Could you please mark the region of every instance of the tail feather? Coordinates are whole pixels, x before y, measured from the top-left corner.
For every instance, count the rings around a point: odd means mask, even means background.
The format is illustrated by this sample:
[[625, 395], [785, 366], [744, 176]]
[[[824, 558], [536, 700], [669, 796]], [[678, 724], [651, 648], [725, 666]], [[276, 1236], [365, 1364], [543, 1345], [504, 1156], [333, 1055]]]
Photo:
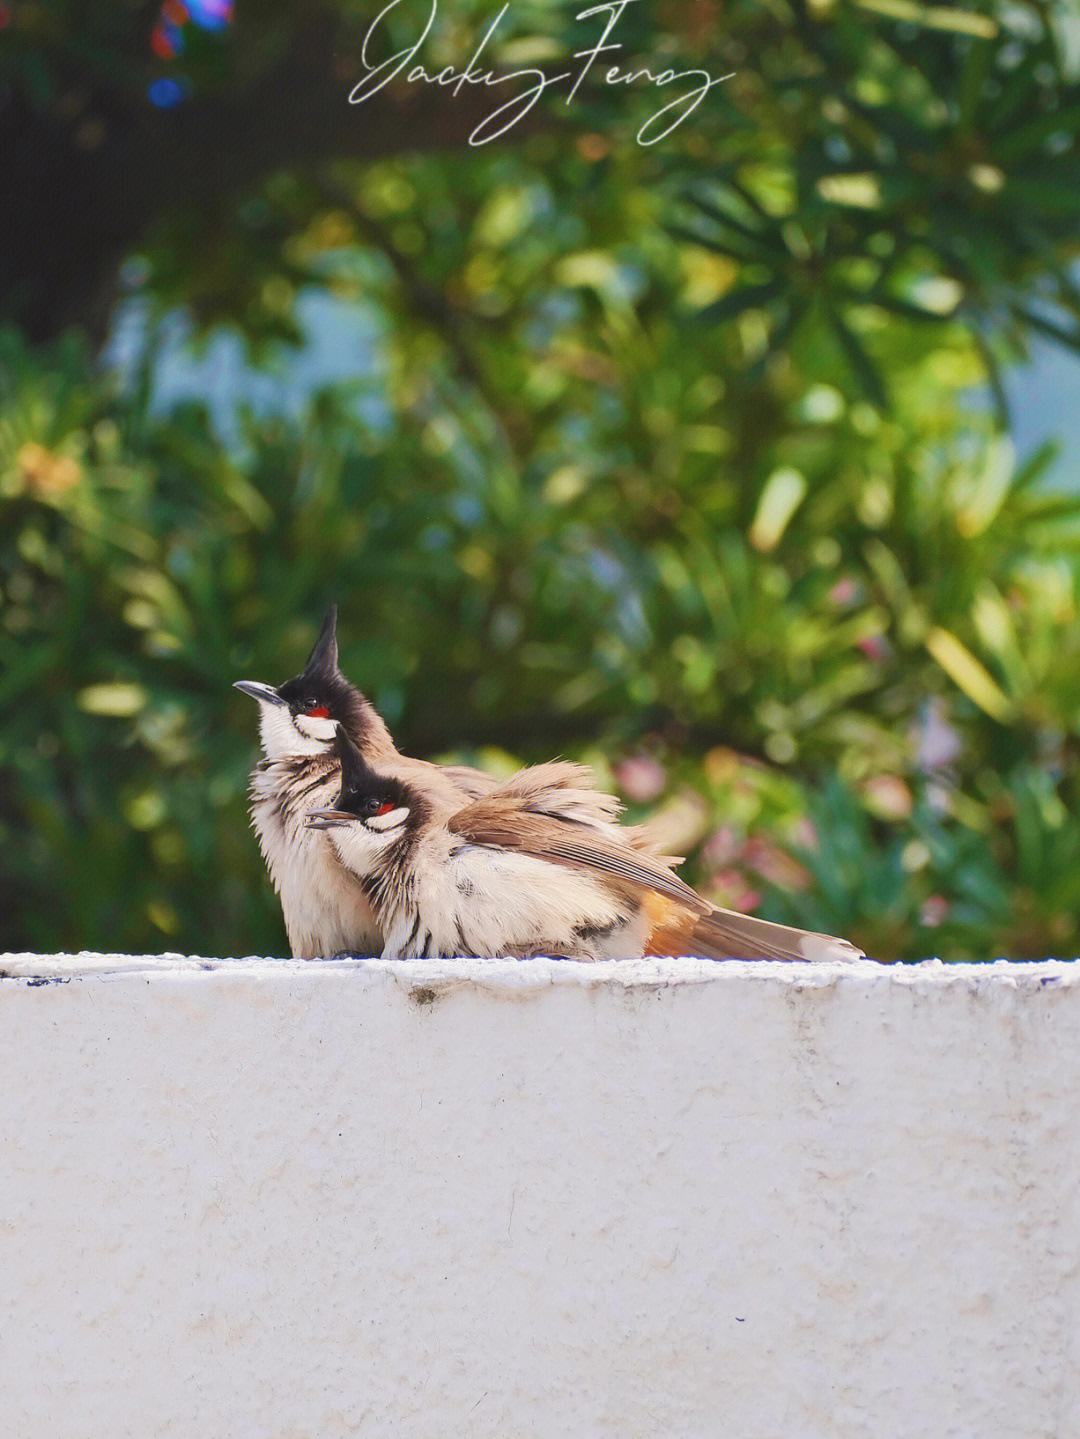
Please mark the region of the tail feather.
[[802, 930], [724, 909], [714, 908], [703, 916], [686, 916], [682, 924], [664, 924], [653, 930], [647, 953], [654, 955], [685, 955], [716, 960], [851, 961], [866, 957], [857, 947], [840, 938]]

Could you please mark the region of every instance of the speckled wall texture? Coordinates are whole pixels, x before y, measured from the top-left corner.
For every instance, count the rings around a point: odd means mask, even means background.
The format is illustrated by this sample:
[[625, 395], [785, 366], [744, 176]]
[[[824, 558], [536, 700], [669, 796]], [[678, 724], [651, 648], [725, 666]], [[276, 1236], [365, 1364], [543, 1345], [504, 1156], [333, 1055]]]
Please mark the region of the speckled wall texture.
[[342, 1435], [512, 1439], [1064, 1439], [1080, 1434], [1080, 976], [1073, 965], [838, 970], [672, 962], [598, 966], [505, 962], [321, 964], [18, 957], [0, 960], [0, 1111], [3, 1115], [0, 1227], [0, 1431], [13, 1439], [332, 1439]]

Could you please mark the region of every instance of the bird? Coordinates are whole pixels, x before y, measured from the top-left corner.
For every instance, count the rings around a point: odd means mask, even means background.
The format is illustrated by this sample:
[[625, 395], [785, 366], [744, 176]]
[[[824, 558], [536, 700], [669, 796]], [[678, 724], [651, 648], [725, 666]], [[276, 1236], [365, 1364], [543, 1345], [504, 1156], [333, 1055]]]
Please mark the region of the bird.
[[863, 954], [843, 939], [811, 933], [719, 908], [702, 898], [673, 872], [679, 860], [635, 843], [641, 834], [615, 823], [620, 801], [593, 788], [591, 770], [567, 761], [555, 761], [526, 768], [461, 806], [373, 763], [340, 727], [334, 744], [341, 764], [342, 787], [335, 806], [310, 809], [305, 824], [328, 835], [341, 862], [367, 895], [384, 939], [382, 958], [537, 957], [590, 960], [689, 955], [710, 959], [854, 960]]
[[272, 883], [280, 898], [292, 956], [307, 959], [377, 953], [384, 940], [367, 896], [324, 835], [304, 827], [303, 818], [310, 808], [332, 804], [341, 787], [340, 762], [334, 742], [341, 725], [365, 756], [432, 795], [440, 804], [458, 807], [494, 786], [494, 777], [464, 766], [441, 766], [401, 755], [375, 706], [340, 671], [336, 633], [337, 607], [331, 604], [303, 672], [278, 687], [249, 680], [238, 680], [233, 687], [258, 701], [262, 758], [251, 774], [251, 819]]

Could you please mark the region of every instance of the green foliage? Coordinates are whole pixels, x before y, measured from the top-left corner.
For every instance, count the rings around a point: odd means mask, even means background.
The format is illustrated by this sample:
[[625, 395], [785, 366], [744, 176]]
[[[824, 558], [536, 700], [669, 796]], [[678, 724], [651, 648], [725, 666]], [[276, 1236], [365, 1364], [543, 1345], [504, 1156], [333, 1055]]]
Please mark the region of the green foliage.
[[[201, 207], [181, 191], [134, 244], [150, 339], [124, 387], [72, 339], [34, 346], [7, 330], [0, 349], [0, 945], [283, 953], [281, 922], [244, 814], [256, 719], [234, 678], [283, 679], [300, 667], [328, 601], [340, 603], [343, 666], [381, 708], [404, 748], [502, 766], [559, 753], [587, 758], [688, 857], [687, 875], [718, 900], [848, 935], [879, 958], [1037, 956], [1077, 949], [1080, 502], [1041, 486], [1045, 456], [1019, 467], [1003, 421], [978, 390], [1032, 329], [1074, 341], [1076, 91], [1056, 22], [1034, 6], [924, 11], [902, 0], [775, 7], [699, 4], [633, 12], [637, 54], [696, 55], [738, 77], [662, 148], [631, 143], [650, 98], [588, 90], [571, 124], [559, 112], [513, 145], [461, 153], [299, 161]], [[295, 406], [295, 418], [244, 412], [226, 443], [197, 404], [162, 410], [154, 336], [162, 307], [181, 304], [200, 323], [229, 320], [268, 364], [298, 331], [296, 298], [315, 290], [360, 307], [376, 343], [354, 376]], [[289, 49], [290, 12], [253, 6], [235, 83], [252, 84]], [[78, 55], [73, 8], [49, 47], [23, 35], [21, 54], [61, 68]], [[461, 59], [481, 8], [462, 3], [432, 58]], [[565, 43], [573, 21], [533, 6], [516, 23]]]
[[[1076, 21], [1061, 8], [995, 7], [927, 11], [913, 3], [792, 5], [792, 44], [767, 51], [762, 68], [766, 94], [757, 109], [783, 109], [783, 147], [770, 126], [743, 130], [718, 167], [688, 182], [688, 212], [681, 232], [737, 262], [741, 281], [703, 313], [716, 321], [760, 311], [767, 331], [762, 356], [781, 353], [803, 327], [847, 365], [848, 383], [881, 408], [888, 404], [888, 378], [875, 336], [890, 318], [919, 321], [927, 331], [951, 316], [969, 326], [1003, 406], [1003, 387], [989, 338], [998, 333], [1021, 345], [1035, 332], [1080, 350], [1080, 296], [1070, 270], [1080, 236], [1080, 160], [1076, 145], [1080, 79], [1070, 55]], [[889, 16], [868, 37], [867, 12]]]
[[[1009, 478], [999, 442], [988, 441], [982, 466], [938, 467], [868, 516], [811, 483], [800, 516], [763, 554], [747, 536], [773, 538], [761, 516], [777, 483], [768, 456], [756, 503], [717, 480], [711, 513], [646, 485], [623, 485], [620, 518], [608, 485], [580, 485], [566, 453], [520, 479], [507, 464], [484, 476], [479, 456], [421, 391], [390, 431], [372, 429], [342, 397], [322, 396], [297, 427], [248, 419], [244, 458], [226, 458], [194, 408], [164, 420], [92, 383], [74, 349], [40, 359], [8, 342], [0, 443], [4, 503], [3, 588], [5, 938], [12, 944], [281, 950], [279, 923], [244, 816], [244, 789], [254, 750], [254, 714], [229, 683], [242, 675], [280, 680], [300, 666], [326, 600], [342, 601], [343, 663], [389, 716], [407, 746], [423, 752], [459, 750], [463, 736], [521, 759], [569, 750], [600, 762], [646, 751], [658, 766], [659, 788], [649, 805], [691, 849], [694, 877], [723, 900], [742, 902], [731, 871], [774, 890], [766, 910], [850, 933], [879, 955], [1036, 953], [1074, 940], [1076, 867], [1057, 861], [1078, 844], [1068, 755], [1075, 737], [1075, 570], [1048, 539], [1079, 507], [1038, 497], [1027, 474]], [[867, 457], [866, 440], [835, 421], [830, 442]], [[937, 696], [940, 756], [928, 752], [926, 702]], [[993, 525], [986, 512], [987, 475], [997, 474]], [[920, 935], [923, 913], [949, 921]], [[815, 849], [797, 821], [810, 813]], [[787, 432], [786, 461], [803, 458]], [[643, 434], [640, 464], [656, 443]], [[807, 445], [828, 442], [808, 426]]]

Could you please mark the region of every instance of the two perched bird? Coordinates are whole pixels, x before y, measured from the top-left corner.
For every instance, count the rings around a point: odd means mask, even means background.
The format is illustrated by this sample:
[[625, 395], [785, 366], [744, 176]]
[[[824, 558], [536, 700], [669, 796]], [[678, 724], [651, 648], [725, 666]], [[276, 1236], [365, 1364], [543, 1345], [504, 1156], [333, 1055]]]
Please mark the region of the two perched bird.
[[243, 680], [235, 686], [258, 701], [263, 755], [252, 776], [252, 820], [273, 884], [280, 896], [292, 952], [302, 958], [381, 954], [384, 958], [547, 956], [585, 960], [667, 956], [796, 960], [855, 959], [862, 953], [845, 941], [720, 909], [700, 897], [673, 872], [680, 860], [657, 853], [644, 829], [619, 824], [620, 803], [595, 789], [590, 770], [559, 761], [526, 768], [504, 782], [472, 768], [439, 765], [403, 756], [368, 699], [343, 677], [338, 665], [335, 606], [331, 608], [303, 673], [278, 687]]

